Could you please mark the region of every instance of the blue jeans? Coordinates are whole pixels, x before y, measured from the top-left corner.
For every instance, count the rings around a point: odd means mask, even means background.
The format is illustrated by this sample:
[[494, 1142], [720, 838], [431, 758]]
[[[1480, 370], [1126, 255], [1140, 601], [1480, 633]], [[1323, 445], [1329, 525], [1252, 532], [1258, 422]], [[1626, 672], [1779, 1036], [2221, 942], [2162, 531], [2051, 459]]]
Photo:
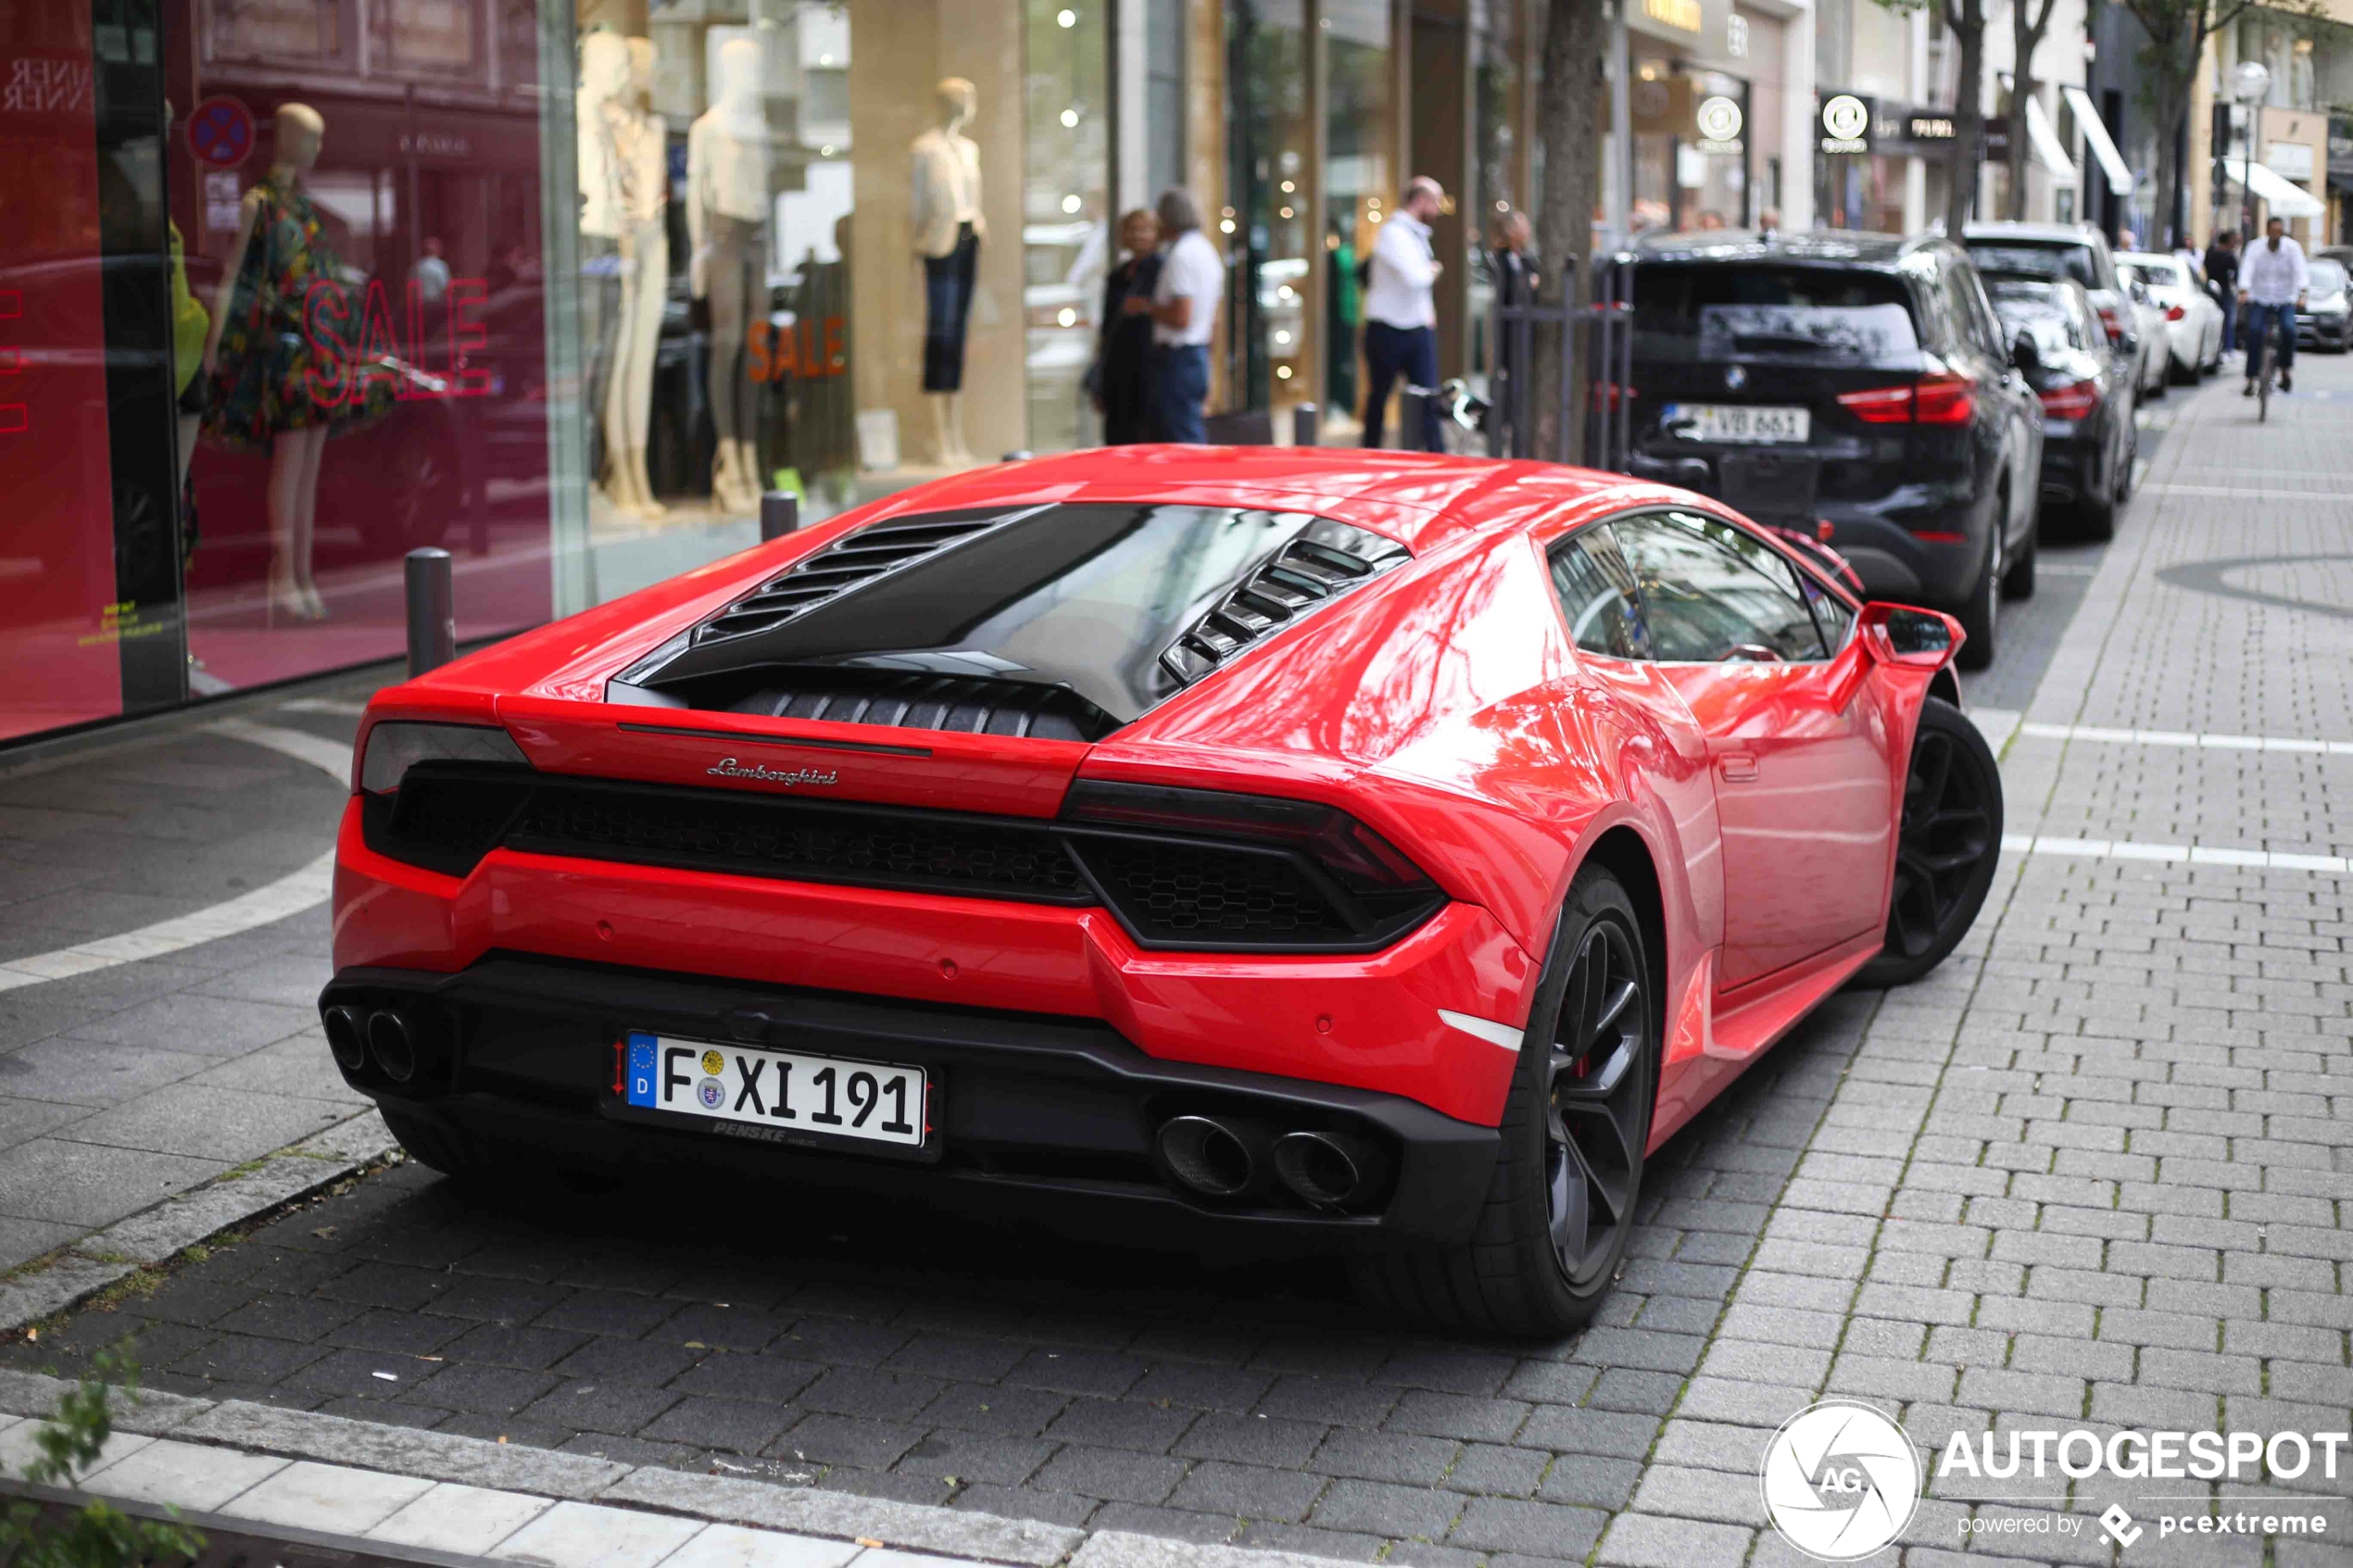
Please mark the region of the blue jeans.
[[2292, 371], [2296, 340], [2296, 318], [2294, 305], [2269, 305], [2251, 301], [2246, 307], [2247, 337], [2247, 376], [2252, 381], [2256, 373], [2256, 352], [2275, 321], [2278, 325], [2279, 343], [2274, 352], [2274, 362], [2282, 374]]
[[1145, 395], [1147, 418], [1151, 438], [1160, 442], [1202, 444], [1205, 440], [1203, 407], [1209, 385], [1208, 350], [1205, 345], [1153, 345], [1147, 358]]
[[[1394, 383], [1402, 374], [1408, 385], [1436, 388], [1438, 378], [1438, 354], [1434, 330], [1428, 327], [1403, 329], [1376, 320], [1365, 323], [1364, 344], [1368, 383], [1363, 425], [1363, 446], [1377, 447], [1383, 445], [1386, 406]], [[1433, 401], [1423, 404], [1421, 431], [1404, 433], [1409, 444], [1418, 436], [1421, 450], [1442, 451], [1439, 414]]]

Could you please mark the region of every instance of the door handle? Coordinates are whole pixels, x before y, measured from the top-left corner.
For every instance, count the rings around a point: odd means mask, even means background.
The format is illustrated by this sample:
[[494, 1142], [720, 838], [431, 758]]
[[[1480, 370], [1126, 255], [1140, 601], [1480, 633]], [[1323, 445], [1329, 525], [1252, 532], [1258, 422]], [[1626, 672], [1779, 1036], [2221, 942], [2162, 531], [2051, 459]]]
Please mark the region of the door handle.
[[1750, 754], [1734, 753], [1722, 756], [1719, 761], [1719, 773], [1723, 780], [1730, 783], [1754, 782], [1758, 776], [1757, 759]]

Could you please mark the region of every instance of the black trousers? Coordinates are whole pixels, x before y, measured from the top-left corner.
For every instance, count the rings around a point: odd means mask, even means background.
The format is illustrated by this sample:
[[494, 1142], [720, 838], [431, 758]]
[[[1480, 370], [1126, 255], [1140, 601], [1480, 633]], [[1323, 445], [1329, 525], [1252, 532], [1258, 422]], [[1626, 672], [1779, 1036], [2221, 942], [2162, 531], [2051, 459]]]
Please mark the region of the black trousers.
[[[1383, 445], [1386, 405], [1393, 386], [1402, 374], [1408, 384], [1435, 389], [1438, 378], [1438, 354], [1434, 330], [1428, 327], [1403, 329], [1378, 320], [1366, 322], [1363, 333], [1368, 380], [1362, 445], [1376, 448]], [[1433, 401], [1422, 404], [1422, 430], [1405, 435], [1409, 443], [1417, 434], [1421, 450], [1442, 451], [1439, 412]]]
[[923, 389], [929, 394], [961, 391], [970, 307], [975, 285], [978, 243], [970, 222], [960, 225], [955, 247], [945, 257], [925, 258], [926, 320], [923, 369]]

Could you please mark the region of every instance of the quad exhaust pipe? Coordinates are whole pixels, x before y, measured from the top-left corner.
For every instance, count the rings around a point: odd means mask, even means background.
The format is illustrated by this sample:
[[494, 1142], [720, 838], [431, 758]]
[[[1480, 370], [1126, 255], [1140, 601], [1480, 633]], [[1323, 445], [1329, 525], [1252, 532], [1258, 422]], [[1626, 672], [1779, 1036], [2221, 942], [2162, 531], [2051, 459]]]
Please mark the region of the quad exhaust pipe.
[[367, 1061], [366, 1018], [360, 1010], [350, 1006], [340, 1005], [325, 1009], [322, 1024], [333, 1058], [345, 1071], [355, 1073], [364, 1070]]
[[1246, 1122], [1214, 1116], [1182, 1115], [1163, 1123], [1156, 1142], [1168, 1174], [1181, 1185], [1207, 1198], [1232, 1198], [1252, 1190], [1268, 1174], [1284, 1189], [1314, 1209], [1338, 1210], [1371, 1193], [1386, 1175], [1388, 1160], [1375, 1145], [1348, 1133], [1304, 1130], [1290, 1132], [1268, 1142], [1263, 1131]]

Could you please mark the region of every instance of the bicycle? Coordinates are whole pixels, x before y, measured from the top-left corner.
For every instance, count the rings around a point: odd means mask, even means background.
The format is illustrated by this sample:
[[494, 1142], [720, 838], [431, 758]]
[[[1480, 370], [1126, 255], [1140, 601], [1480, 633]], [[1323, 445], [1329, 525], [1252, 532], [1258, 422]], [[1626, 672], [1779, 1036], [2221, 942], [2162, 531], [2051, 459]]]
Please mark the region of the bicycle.
[[2267, 422], [2268, 409], [2276, 373], [2276, 362], [2271, 350], [2272, 331], [2269, 322], [2250, 350], [2258, 356], [2258, 370], [2256, 378], [2258, 387], [2259, 422]]

